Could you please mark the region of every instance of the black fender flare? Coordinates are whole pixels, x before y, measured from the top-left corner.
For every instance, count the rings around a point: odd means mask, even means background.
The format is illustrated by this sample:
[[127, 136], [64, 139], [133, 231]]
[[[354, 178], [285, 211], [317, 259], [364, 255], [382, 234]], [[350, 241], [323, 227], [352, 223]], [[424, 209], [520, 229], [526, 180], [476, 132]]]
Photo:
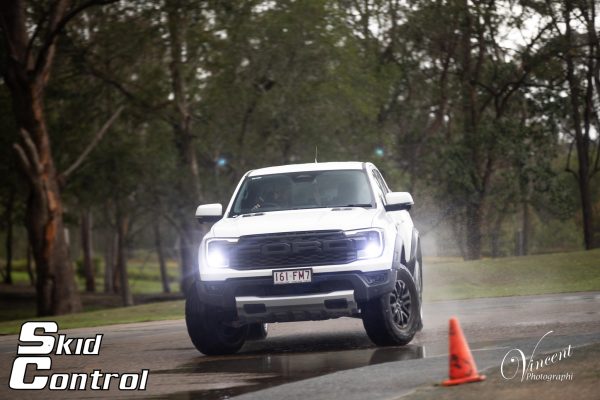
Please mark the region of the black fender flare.
[[411, 241], [411, 249], [410, 254], [408, 260], [406, 257], [406, 248], [399, 235], [396, 238], [394, 255], [393, 266], [394, 269], [398, 269], [402, 267], [410, 272], [411, 276], [415, 277], [414, 276], [414, 269], [416, 262], [418, 256], [420, 251], [420, 243], [419, 234], [417, 230], [413, 226]]

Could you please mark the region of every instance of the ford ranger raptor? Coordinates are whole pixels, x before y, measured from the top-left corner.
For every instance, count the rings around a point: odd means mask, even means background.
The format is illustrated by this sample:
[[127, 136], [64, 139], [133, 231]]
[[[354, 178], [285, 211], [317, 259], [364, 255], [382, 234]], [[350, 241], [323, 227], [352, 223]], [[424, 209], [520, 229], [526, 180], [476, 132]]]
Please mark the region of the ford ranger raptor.
[[414, 201], [408, 192], [391, 192], [377, 167], [370, 163], [354, 162], [332, 162], [289, 165], [257, 169], [247, 172], [237, 186], [224, 212], [221, 204], [208, 204], [197, 207], [196, 218], [202, 223], [214, 223], [200, 243], [198, 258], [199, 277], [187, 294], [185, 310], [187, 329], [192, 342], [199, 351], [208, 355], [230, 354], [238, 351], [247, 340], [266, 338], [268, 322], [311, 321], [343, 317], [361, 317], [367, 335], [378, 346], [406, 345], [422, 327], [421, 303], [422, 295], [422, 261], [419, 235], [413, 224], [409, 211]]

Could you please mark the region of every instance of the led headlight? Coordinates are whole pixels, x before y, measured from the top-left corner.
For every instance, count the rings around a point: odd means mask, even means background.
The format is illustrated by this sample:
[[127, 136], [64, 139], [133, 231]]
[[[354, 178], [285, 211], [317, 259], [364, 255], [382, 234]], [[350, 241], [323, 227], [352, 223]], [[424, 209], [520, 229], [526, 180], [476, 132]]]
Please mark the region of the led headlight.
[[357, 252], [357, 259], [367, 259], [379, 257], [383, 252], [384, 247], [383, 232], [378, 229], [367, 229], [363, 230], [349, 231], [345, 232], [346, 236], [354, 241]]
[[231, 247], [237, 240], [225, 239], [210, 239], [206, 244], [206, 259], [209, 267], [214, 268], [225, 268], [229, 266]]

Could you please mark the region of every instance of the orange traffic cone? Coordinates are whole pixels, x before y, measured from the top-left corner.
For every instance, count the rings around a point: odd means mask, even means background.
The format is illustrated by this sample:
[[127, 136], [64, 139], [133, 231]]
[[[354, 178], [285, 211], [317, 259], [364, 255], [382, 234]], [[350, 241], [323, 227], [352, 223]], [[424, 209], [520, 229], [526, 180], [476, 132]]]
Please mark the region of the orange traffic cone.
[[457, 318], [452, 317], [449, 322], [449, 379], [442, 382], [442, 385], [448, 386], [480, 381], [484, 380], [486, 376], [478, 374], [476, 365], [460, 326]]

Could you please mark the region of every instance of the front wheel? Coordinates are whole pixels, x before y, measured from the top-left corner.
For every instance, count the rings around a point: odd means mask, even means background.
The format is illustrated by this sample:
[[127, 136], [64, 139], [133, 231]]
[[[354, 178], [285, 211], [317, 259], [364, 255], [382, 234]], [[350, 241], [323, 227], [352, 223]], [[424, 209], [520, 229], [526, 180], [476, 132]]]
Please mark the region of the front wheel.
[[397, 272], [397, 277], [393, 291], [362, 305], [361, 310], [363, 324], [370, 339], [379, 346], [407, 345], [421, 326], [420, 297], [414, 281], [409, 272], [401, 268]]
[[189, 291], [186, 298], [185, 311], [186, 322], [188, 333], [193, 344], [200, 352], [206, 355], [219, 355], [232, 354], [238, 351], [243, 345], [248, 334], [248, 326], [236, 327], [232, 326], [224, 321], [219, 311], [208, 307], [202, 303], [194, 285]]

